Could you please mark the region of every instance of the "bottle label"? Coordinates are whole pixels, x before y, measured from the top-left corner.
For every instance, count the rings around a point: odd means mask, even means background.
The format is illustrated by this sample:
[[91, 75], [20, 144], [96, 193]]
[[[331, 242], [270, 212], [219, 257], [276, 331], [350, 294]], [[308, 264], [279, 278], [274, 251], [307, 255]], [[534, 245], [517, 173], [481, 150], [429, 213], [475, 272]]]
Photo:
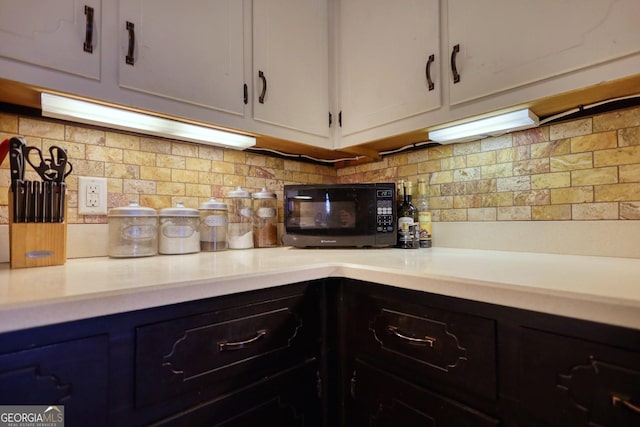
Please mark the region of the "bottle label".
[[220, 215], [209, 215], [204, 218], [204, 224], [211, 227], [216, 226], [222, 226], [227, 224], [227, 220], [226, 216]]
[[412, 241], [413, 239], [411, 227], [414, 223], [413, 218], [409, 217], [399, 217], [398, 220], [398, 233], [399, 239], [398, 237], [399, 242], [403, 243], [407, 243]]
[[419, 229], [419, 238], [421, 247], [431, 247], [432, 233], [432, 223], [431, 212], [427, 211], [423, 211], [418, 213], [420, 231]]

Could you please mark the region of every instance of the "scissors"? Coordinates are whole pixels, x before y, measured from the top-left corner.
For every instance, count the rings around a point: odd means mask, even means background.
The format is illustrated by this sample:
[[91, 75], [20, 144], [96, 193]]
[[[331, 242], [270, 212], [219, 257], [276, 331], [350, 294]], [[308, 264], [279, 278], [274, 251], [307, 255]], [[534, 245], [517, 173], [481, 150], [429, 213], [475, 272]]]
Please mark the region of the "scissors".
[[[49, 148], [50, 158], [44, 158], [41, 150], [37, 147], [24, 147], [26, 160], [39, 175], [43, 181], [50, 181], [59, 183], [64, 182], [65, 178], [70, 174], [73, 168], [71, 163], [68, 160], [67, 154], [64, 148], [54, 145]], [[34, 151], [37, 154], [33, 155]]]

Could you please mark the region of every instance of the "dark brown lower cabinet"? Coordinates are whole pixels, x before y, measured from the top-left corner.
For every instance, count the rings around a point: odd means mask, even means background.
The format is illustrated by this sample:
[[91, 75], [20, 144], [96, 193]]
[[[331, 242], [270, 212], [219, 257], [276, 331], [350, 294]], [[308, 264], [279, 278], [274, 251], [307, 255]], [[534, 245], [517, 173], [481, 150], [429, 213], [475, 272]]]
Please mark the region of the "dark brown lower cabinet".
[[0, 335], [0, 405], [64, 405], [66, 426], [182, 426], [411, 427], [415, 426], [462, 427], [640, 427], [640, 331], [343, 278], [332, 278], [7, 333]]

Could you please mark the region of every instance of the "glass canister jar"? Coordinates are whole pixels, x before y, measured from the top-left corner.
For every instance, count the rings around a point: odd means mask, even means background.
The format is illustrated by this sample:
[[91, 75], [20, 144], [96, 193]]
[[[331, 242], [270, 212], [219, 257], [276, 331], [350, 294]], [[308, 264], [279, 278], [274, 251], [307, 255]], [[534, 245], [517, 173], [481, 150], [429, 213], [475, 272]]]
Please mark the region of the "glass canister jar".
[[275, 193], [269, 192], [264, 187], [261, 191], [252, 194], [253, 202], [253, 231], [254, 247], [258, 248], [273, 247], [278, 245], [277, 220], [277, 198]]
[[253, 218], [251, 193], [238, 186], [235, 190], [228, 192], [229, 201], [229, 208], [228, 241], [230, 249], [244, 249], [253, 247], [253, 233], [252, 224]]
[[140, 206], [137, 201], [130, 201], [129, 205], [124, 207], [112, 208], [109, 212], [108, 216], [109, 238], [109, 257], [136, 257], [153, 256], [158, 253], [158, 216], [156, 210], [152, 208]]
[[199, 227], [200, 217], [198, 210], [190, 208], [186, 208], [182, 202], [177, 202], [175, 207], [161, 209], [159, 213], [160, 232], [159, 235], [159, 253], [164, 254], [183, 254], [200, 252], [200, 231]]
[[199, 208], [200, 214], [200, 245], [201, 251], [222, 251], [227, 249], [228, 208], [227, 204], [219, 201], [212, 197], [209, 201], [200, 204]]

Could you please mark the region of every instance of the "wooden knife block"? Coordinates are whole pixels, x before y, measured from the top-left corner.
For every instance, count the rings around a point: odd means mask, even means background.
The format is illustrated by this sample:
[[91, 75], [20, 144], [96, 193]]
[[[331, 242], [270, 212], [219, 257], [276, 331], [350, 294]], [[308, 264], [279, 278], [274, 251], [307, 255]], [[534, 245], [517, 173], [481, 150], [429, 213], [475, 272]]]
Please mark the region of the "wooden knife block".
[[[58, 223], [13, 223], [13, 193], [9, 187], [9, 234], [10, 256], [10, 268], [41, 267], [45, 266], [62, 265], [66, 263], [67, 226], [66, 221]], [[65, 202], [64, 210], [66, 219], [66, 211], [67, 207]]]

